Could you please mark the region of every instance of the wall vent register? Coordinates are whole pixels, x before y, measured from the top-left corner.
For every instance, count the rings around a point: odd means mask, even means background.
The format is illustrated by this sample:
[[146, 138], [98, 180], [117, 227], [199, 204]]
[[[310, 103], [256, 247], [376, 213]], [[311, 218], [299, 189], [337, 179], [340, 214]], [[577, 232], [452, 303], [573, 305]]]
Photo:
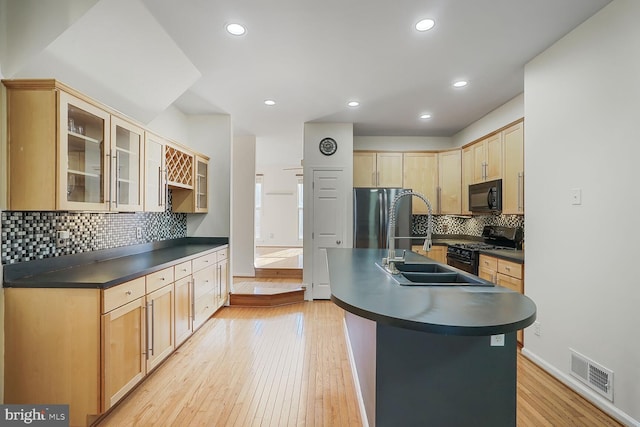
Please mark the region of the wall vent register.
[[580, 380], [588, 386], [609, 400], [613, 402], [613, 371], [610, 370], [596, 363], [572, 349], [570, 349], [571, 353], [571, 374]]

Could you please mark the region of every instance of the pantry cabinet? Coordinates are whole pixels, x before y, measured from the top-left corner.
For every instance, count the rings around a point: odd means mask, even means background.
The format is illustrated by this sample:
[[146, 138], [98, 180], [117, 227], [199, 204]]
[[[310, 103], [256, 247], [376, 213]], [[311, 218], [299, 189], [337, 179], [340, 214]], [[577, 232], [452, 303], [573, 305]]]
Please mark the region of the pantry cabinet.
[[403, 183], [403, 154], [399, 152], [353, 152], [353, 187], [402, 187]]
[[[403, 188], [411, 189], [424, 195], [432, 204], [432, 209], [435, 214], [437, 209], [438, 181], [438, 154], [425, 152], [408, 152], [403, 154]], [[412, 214], [427, 214], [428, 210], [426, 204], [415, 198], [412, 203]]]
[[520, 122], [506, 129], [502, 132], [503, 136], [504, 162], [503, 171], [503, 208], [502, 212], [505, 214], [524, 214], [524, 135], [523, 130], [524, 124]]

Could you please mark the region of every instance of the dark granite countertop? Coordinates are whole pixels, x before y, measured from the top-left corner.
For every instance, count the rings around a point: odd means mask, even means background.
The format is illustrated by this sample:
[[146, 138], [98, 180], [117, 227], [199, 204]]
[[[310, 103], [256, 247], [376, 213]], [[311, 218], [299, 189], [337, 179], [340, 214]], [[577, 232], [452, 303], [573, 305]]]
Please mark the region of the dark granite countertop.
[[8, 265], [4, 265], [4, 287], [39, 288], [84, 288], [105, 289], [168, 267], [180, 261], [185, 261], [199, 256], [208, 251], [228, 245], [228, 238], [183, 238], [146, 244], [97, 251]]
[[[456, 244], [475, 243], [483, 241], [482, 237], [462, 235], [435, 235], [432, 240], [432, 244], [435, 245], [446, 246]], [[500, 258], [520, 264], [524, 264], [524, 250], [500, 249], [496, 249], [494, 250], [480, 250], [480, 253]]]
[[[389, 325], [428, 332], [448, 335], [485, 336], [513, 332], [528, 326], [533, 323], [536, 317], [536, 307], [532, 300], [525, 296], [500, 286], [490, 287], [468, 286], [400, 286], [389, 275], [376, 265], [386, 254], [386, 250], [370, 249], [328, 249], [327, 251], [332, 301], [344, 309], [359, 316]], [[434, 261], [411, 252], [406, 252], [406, 262], [436, 263]]]

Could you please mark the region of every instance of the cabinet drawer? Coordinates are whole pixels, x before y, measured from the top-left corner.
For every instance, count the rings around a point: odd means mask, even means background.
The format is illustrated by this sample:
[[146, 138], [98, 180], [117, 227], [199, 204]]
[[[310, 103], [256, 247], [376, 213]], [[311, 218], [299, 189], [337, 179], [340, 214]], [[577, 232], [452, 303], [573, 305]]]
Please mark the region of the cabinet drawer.
[[192, 269], [193, 272], [199, 271], [206, 267], [215, 265], [217, 259], [215, 251], [206, 255], [200, 257], [193, 260]]
[[146, 277], [146, 292], [149, 293], [161, 288], [173, 282], [174, 280], [174, 271], [173, 266], [148, 275]]
[[219, 250], [215, 253], [217, 254], [217, 262], [219, 262], [228, 258], [228, 248], [223, 249]]
[[191, 261], [188, 261], [178, 264], [174, 267], [175, 275], [175, 279], [176, 281], [191, 274], [192, 270], [192, 263]]
[[195, 300], [194, 305], [194, 329], [203, 323], [212, 315], [215, 310], [215, 294], [212, 292], [200, 296]]
[[201, 270], [193, 273], [195, 299], [204, 294], [213, 291], [215, 287], [216, 278], [215, 274], [216, 272], [214, 264]]
[[498, 259], [493, 257], [481, 254], [479, 258], [479, 267], [492, 270], [498, 270], [497, 266], [498, 262]]
[[110, 288], [103, 291], [103, 299], [102, 312], [103, 314], [145, 295], [146, 291], [145, 286], [145, 278], [141, 277], [132, 281], [121, 284]]
[[522, 280], [505, 275], [501, 273], [497, 273], [497, 284], [520, 293], [523, 293], [523, 284]]
[[523, 279], [522, 264], [520, 264], [500, 259], [499, 258], [498, 263], [497, 272], [519, 279]]

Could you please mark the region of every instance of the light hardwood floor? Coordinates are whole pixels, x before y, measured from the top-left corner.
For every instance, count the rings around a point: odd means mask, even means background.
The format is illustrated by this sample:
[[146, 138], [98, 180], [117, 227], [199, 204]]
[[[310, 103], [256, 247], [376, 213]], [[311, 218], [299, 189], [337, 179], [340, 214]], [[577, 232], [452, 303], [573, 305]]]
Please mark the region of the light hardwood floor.
[[[357, 426], [361, 423], [343, 331], [343, 310], [328, 301], [314, 301], [273, 308], [223, 308], [101, 422], [100, 426]], [[523, 356], [518, 353], [518, 427], [559, 426], [621, 426], [608, 416], [547, 374]]]

